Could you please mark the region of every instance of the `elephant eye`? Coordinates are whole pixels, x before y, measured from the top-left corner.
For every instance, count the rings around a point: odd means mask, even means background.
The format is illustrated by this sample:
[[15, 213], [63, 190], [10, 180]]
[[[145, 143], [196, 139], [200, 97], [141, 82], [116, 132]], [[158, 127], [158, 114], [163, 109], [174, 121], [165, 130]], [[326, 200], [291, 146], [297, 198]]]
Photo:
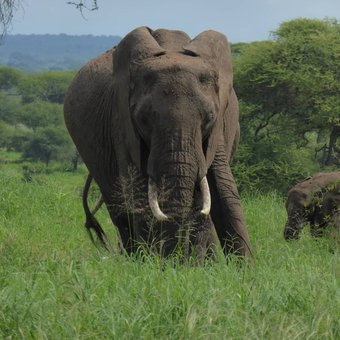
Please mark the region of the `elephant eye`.
[[213, 72], [209, 73], [203, 73], [198, 76], [199, 83], [200, 83], [203, 88], [213, 88], [216, 93], [218, 92], [218, 80], [217, 75]]
[[138, 112], [136, 112], [136, 119], [137, 123], [142, 129], [147, 128], [150, 122], [150, 120], [152, 120], [153, 113], [152, 106], [150, 105], [144, 105], [146, 106], [142, 106]]
[[145, 115], [143, 115], [140, 119], [140, 123], [144, 126], [146, 126], [148, 123], [148, 117]]
[[209, 75], [204, 73], [205, 74], [200, 74], [199, 77], [199, 82], [202, 84], [208, 84], [211, 80]]
[[208, 125], [212, 123], [214, 119], [214, 114], [211, 112], [209, 112], [206, 116], [206, 125]]
[[206, 139], [209, 134], [210, 131], [215, 121], [213, 112], [208, 112], [210, 113], [207, 113], [204, 119], [203, 124], [202, 130], [203, 134], [203, 139]]
[[136, 129], [142, 138], [142, 139], [148, 142], [149, 138], [151, 134], [151, 130], [150, 121], [151, 117], [150, 116], [150, 112], [146, 112], [146, 111], [141, 110], [137, 112], [136, 112], [134, 121]]
[[131, 112], [135, 111], [136, 107], [137, 106], [135, 102], [130, 102], [130, 108]]

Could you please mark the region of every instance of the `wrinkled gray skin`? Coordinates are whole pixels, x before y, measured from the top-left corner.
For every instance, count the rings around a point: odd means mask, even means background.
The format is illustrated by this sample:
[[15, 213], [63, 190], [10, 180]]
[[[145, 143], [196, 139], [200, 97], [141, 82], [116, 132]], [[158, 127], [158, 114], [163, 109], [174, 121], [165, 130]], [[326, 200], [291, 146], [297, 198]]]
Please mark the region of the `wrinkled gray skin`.
[[[230, 168], [230, 164], [239, 139], [239, 121], [238, 102], [233, 87], [230, 49], [226, 37], [216, 31], [205, 31], [192, 40], [183, 32], [159, 29], [154, 31], [142, 26], [131, 32], [113, 49], [86, 64], [77, 74], [67, 93], [64, 106], [65, 122], [72, 138], [91, 175], [98, 184], [112, 220], [119, 230], [123, 246], [128, 253], [134, 252], [140, 241], [150, 244], [162, 244], [163, 255], [168, 255], [176, 248], [180, 227], [191, 224], [190, 243], [202, 251], [220, 242], [225, 252], [241, 255], [251, 255], [249, 240], [237, 188]], [[143, 210], [122, 211], [123, 192], [117, 192], [117, 179], [128, 176], [131, 166], [137, 168], [144, 184], [139, 184]], [[161, 203], [162, 212], [169, 218], [165, 221], [153, 223], [152, 231], [146, 217], [150, 213], [147, 184], [151, 179], [160, 192], [162, 182], [167, 189], [167, 194]], [[202, 195], [199, 184], [207, 175], [211, 196], [211, 211], [207, 216], [201, 215]], [[96, 223], [87, 208], [87, 225]], [[103, 236], [102, 231], [94, 227], [99, 237]]]
[[312, 177], [308, 178], [294, 186], [288, 193], [288, 197], [286, 203], [286, 209], [288, 214], [288, 218], [284, 232], [284, 236], [286, 240], [294, 239], [298, 239], [304, 224], [309, 224], [311, 228], [311, 234], [314, 236], [321, 236], [326, 227], [329, 225], [340, 231], [340, 172], [334, 172], [330, 173], [319, 173]]

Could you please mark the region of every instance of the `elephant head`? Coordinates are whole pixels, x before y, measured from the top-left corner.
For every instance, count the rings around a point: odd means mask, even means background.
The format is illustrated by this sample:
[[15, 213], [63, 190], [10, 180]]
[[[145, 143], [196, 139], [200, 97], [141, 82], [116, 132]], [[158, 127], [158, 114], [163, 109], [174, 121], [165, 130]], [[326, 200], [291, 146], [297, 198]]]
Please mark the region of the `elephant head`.
[[[192, 214], [210, 221], [215, 227], [221, 242], [241, 253], [250, 253], [248, 238], [235, 182], [230, 169], [230, 162], [238, 143], [239, 131], [237, 98], [233, 89], [233, 82], [230, 49], [226, 36], [214, 31], [205, 31], [192, 40], [185, 33], [178, 31], [159, 30], [153, 31], [146, 27], [140, 27], [128, 34], [116, 48], [92, 61], [80, 70], [67, 93], [64, 108], [66, 125], [90, 173], [98, 184], [113, 221], [118, 228], [122, 237], [128, 239], [131, 231], [126, 225], [126, 216], [114, 214], [115, 204], [112, 199], [114, 182], [120, 177], [127, 175], [130, 166], [136, 167], [148, 183], [147, 187], [148, 205], [156, 219], [163, 222], [169, 231], [176, 229], [175, 221]], [[161, 208], [158, 200], [162, 182], [170, 190]], [[143, 217], [134, 218], [136, 226]]]
[[340, 202], [340, 172], [331, 172], [329, 173], [319, 173], [312, 177], [309, 177], [297, 184], [289, 191], [286, 203], [286, 207], [288, 218], [284, 230], [284, 237], [286, 240], [299, 239], [302, 230], [305, 224], [310, 224], [311, 236], [321, 236], [328, 225], [332, 225], [336, 228], [340, 228], [339, 220]]
[[[222, 34], [212, 31], [203, 32], [192, 41], [182, 32], [161, 30], [153, 31], [147, 28], [139, 28], [126, 36], [116, 49], [113, 62], [115, 111], [125, 125], [124, 131], [127, 151], [133, 162], [149, 178], [149, 204], [156, 218], [160, 220], [166, 219], [172, 215], [192, 207], [195, 187], [200, 187], [203, 195], [202, 213], [208, 216], [210, 209], [210, 194], [206, 176], [215, 154], [218, 141], [222, 133], [224, 115], [232, 89], [232, 74], [228, 42]], [[172, 189], [171, 198], [164, 206], [165, 213], [160, 210], [157, 200], [157, 194], [162, 178]], [[127, 169], [121, 169], [122, 174]]]

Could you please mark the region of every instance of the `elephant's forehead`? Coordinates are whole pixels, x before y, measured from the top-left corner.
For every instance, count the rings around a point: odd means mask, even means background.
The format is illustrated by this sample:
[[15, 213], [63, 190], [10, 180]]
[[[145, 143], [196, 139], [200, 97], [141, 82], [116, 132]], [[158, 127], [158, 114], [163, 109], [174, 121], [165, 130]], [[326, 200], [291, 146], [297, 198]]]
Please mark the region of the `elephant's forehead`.
[[195, 73], [201, 72], [209, 70], [209, 66], [199, 57], [194, 57], [186, 55], [179, 53], [168, 53], [155, 58], [151, 58], [145, 61], [141, 66], [150, 71], [158, 72], [171, 71], [173, 72], [188, 71]]

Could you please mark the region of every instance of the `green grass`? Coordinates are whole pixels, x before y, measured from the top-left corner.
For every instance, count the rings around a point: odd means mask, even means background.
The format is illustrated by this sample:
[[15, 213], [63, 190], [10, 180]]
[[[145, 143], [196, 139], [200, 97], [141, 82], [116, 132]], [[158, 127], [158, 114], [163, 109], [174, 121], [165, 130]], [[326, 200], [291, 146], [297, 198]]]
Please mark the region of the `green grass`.
[[[80, 194], [85, 174], [56, 173], [38, 176], [33, 182], [24, 183], [21, 172], [4, 167], [0, 171], [0, 338], [49, 339], [289, 339], [340, 339], [340, 247], [336, 240], [325, 238], [314, 241], [305, 231], [300, 242], [287, 243], [283, 239], [283, 228], [286, 216], [282, 197], [273, 194], [242, 197], [255, 258], [251, 265], [239, 265], [235, 260], [228, 263], [221, 256], [217, 261], [200, 266], [181, 264], [176, 259], [168, 260], [146, 257], [144, 259], [110, 255], [96, 249], [90, 242], [82, 226], [84, 222]], [[107, 232], [115, 233], [104, 210], [99, 212], [99, 218]]]

